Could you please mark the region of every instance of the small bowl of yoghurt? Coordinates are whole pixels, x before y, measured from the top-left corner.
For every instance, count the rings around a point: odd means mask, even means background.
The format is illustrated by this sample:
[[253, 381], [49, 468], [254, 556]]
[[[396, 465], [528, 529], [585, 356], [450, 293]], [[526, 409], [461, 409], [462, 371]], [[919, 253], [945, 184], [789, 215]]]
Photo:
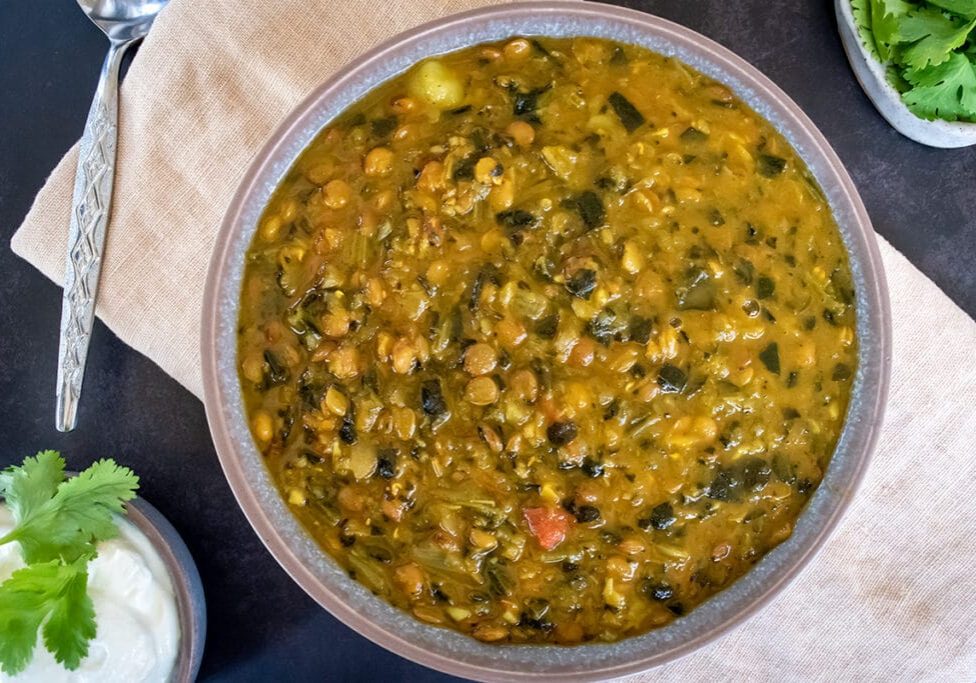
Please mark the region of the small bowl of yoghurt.
[[[206, 629], [206, 606], [201, 581], [195, 564], [184, 542], [170, 523], [151, 505], [140, 497], [126, 503], [126, 515], [117, 519], [118, 536], [97, 544], [98, 555], [89, 563], [88, 591], [94, 607], [97, 633], [89, 643], [88, 654], [74, 671], [66, 670], [39, 641], [29, 666], [14, 677], [0, 674], [0, 682], [58, 682], [190, 683], [195, 679], [203, 653]], [[0, 583], [24, 565], [17, 543], [0, 545]], [[0, 496], [0, 538], [15, 527], [15, 519]]]

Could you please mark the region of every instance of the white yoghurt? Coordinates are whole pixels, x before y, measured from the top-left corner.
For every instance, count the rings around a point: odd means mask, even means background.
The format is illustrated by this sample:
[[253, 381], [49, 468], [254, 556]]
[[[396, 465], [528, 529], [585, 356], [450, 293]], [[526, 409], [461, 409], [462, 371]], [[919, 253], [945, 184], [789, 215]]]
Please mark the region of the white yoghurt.
[[[118, 518], [119, 537], [97, 544], [98, 556], [89, 563], [88, 591], [93, 602], [96, 618], [96, 636], [89, 644], [89, 652], [74, 672], [64, 669], [44, 646], [40, 631], [32, 660], [25, 671], [12, 678], [0, 672], [0, 682], [26, 683], [31, 681], [85, 683], [89, 682], [164, 683], [170, 679], [176, 660], [180, 637], [177, 605], [170, 577], [160, 556], [139, 529], [124, 519]], [[0, 546], [0, 582], [24, 566], [17, 542]], [[0, 504], [0, 537], [14, 528], [13, 516], [5, 505]]]

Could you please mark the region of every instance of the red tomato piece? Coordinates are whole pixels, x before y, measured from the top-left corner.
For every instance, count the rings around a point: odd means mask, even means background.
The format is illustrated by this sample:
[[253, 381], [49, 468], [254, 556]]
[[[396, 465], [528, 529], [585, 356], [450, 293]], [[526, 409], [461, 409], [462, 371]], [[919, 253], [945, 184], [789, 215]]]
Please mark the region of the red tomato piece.
[[547, 550], [552, 550], [565, 540], [572, 518], [568, 513], [560, 508], [538, 507], [540, 508], [524, 508], [523, 515], [530, 530], [542, 547]]

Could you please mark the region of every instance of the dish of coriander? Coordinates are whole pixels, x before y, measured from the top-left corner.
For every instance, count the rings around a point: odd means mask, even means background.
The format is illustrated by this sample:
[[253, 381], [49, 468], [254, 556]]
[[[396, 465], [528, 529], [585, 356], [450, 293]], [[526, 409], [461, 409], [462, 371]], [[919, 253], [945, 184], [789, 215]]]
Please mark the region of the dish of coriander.
[[866, 93], [884, 118], [899, 132], [915, 141], [934, 147], [949, 148], [976, 145], [976, 4], [951, 0], [915, 0], [894, 3], [869, 0], [835, 0], [835, 11], [844, 48], [854, 72]]
[[679, 62], [638, 47], [597, 38], [516, 38], [431, 58], [377, 88], [331, 123], [299, 157], [268, 205], [247, 257], [239, 325], [239, 376], [254, 438], [287, 503], [319, 544], [359, 582], [424, 622], [461, 631], [485, 642], [576, 644], [620, 639], [668, 624], [741, 576], [764, 554], [790, 536], [798, 515], [823, 475], [842, 427], [857, 360], [853, 287], [846, 252], [821, 190], [786, 139], [724, 86]]
[[976, 122], [976, 57], [972, 51], [976, 46], [971, 37], [976, 26], [976, 3], [947, 0], [925, 0], [910, 2], [887, 3], [870, 0], [852, 0], [851, 4], [861, 37], [880, 62], [889, 66], [889, 80], [901, 94], [902, 100], [913, 113], [924, 119]]

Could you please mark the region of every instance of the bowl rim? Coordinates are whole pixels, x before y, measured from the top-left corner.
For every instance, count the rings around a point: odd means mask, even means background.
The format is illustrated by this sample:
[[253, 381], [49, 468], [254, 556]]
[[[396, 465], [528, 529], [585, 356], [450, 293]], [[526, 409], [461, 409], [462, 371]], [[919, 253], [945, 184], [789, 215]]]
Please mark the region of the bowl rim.
[[[542, 0], [485, 7], [443, 17], [397, 35], [357, 57], [315, 88], [277, 127], [243, 174], [218, 233], [205, 287], [201, 324], [201, 349], [205, 407], [216, 450], [233, 493], [254, 530], [281, 566], [310, 596], [353, 630], [397, 654], [443, 672], [483, 680], [592, 680], [639, 672], [678, 658], [732, 630], [763, 607], [804, 568], [834, 530], [862, 480], [881, 425], [887, 392], [891, 351], [890, 310], [882, 262], [869, 217], [845, 168], [822, 134], [798, 106], [763, 74], [723, 46], [683, 26], [643, 12], [576, 0]], [[858, 290], [858, 336], [861, 343], [855, 388], [834, 457], [822, 483], [802, 514], [792, 538], [780, 545], [718, 596], [730, 594], [775, 555], [785, 560], [744, 604], [715, 623], [660, 651], [605, 663], [578, 659], [576, 668], [526, 671], [508, 666], [503, 651], [527, 647], [541, 654], [549, 649], [595, 651], [604, 645], [582, 645], [571, 648], [548, 646], [491, 646], [499, 655], [488, 664], [460, 660], [456, 653], [425, 647], [375, 622], [347, 603], [338, 591], [349, 586], [328, 585], [298, 557], [300, 540], [285, 538], [271, 515], [284, 505], [272, 481], [269, 498], [267, 470], [259, 483], [248, 480], [242, 458], [255, 458], [254, 441], [241, 445], [231, 432], [242, 423], [236, 369], [237, 340], [230, 336], [236, 326], [239, 292], [229, 289], [235, 242], [245, 230], [249, 241], [257, 225], [243, 216], [250, 196], [271, 193], [266, 184], [276, 185], [283, 172], [272, 173], [276, 155], [288, 157], [287, 169], [304, 146], [288, 151], [316, 120], [316, 108], [344, 89], [353, 89], [357, 78], [379, 61], [445, 33], [465, 31], [479, 22], [524, 21], [507, 35], [546, 35], [525, 29], [526, 25], [542, 26], [547, 19], [570, 18], [583, 27], [607, 21], [628, 27], [639, 37], [652, 36], [696, 53], [724, 76], [713, 76], [727, 83], [734, 80], [736, 93], [784, 134], [814, 173], [812, 157], [824, 177], [836, 184], [828, 189], [817, 174], [821, 188], [830, 193], [833, 214], [842, 207], [850, 223], [841, 227]], [[801, 536], [800, 526], [817, 499], [828, 500], [816, 523]], [[843, 479], [828, 482], [841, 450], [847, 457]], [[713, 600], [715, 596], [675, 623], [687, 622]], [[316, 131], [326, 125], [331, 115], [314, 126]], [[453, 632], [437, 629], [447, 641]], [[791, 135], [782, 130], [788, 123]]]

